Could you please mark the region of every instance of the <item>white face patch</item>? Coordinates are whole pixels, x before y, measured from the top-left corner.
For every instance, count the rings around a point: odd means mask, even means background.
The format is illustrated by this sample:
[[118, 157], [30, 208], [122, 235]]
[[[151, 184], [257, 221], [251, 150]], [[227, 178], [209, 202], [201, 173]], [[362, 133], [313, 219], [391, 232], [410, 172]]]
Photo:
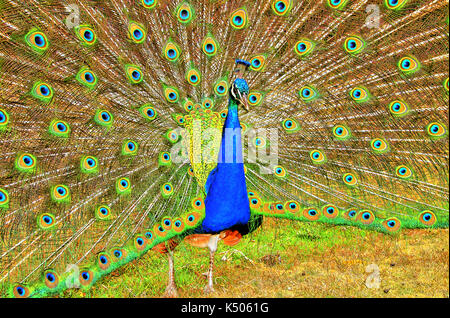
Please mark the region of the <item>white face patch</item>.
[[239, 96], [239, 92], [237, 88], [235, 83], [233, 83], [231, 87], [231, 90], [230, 90], [232, 97], [236, 100], [240, 99], [238, 98]]

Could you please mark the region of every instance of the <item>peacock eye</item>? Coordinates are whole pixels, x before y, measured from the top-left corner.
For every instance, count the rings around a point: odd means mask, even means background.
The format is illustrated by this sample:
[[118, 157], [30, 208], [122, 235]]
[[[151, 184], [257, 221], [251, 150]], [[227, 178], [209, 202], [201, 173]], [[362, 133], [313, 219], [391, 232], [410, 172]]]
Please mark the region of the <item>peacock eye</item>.
[[388, 9], [394, 10], [398, 10], [400, 9], [406, 4], [407, 0], [385, 0], [385, 4]]
[[276, 15], [283, 16], [287, 14], [292, 4], [292, 1], [290, 0], [280, 0], [276, 1], [273, 1], [272, 4], [272, 9]]
[[407, 56], [400, 59], [398, 63], [398, 66], [400, 70], [401, 71], [406, 75], [408, 75], [418, 71], [420, 69], [420, 65], [419, 61], [415, 58], [411, 56]]
[[99, 110], [94, 118], [95, 122], [101, 126], [105, 127], [109, 127], [112, 125], [113, 121], [112, 115], [107, 111], [105, 110]]
[[83, 36], [87, 41], [91, 41], [93, 39], [93, 35], [92, 31], [88, 30], [85, 30], [83, 34]]
[[181, 50], [179, 46], [176, 43], [169, 41], [165, 46], [163, 51], [166, 59], [171, 62], [176, 62], [179, 58], [181, 54]]
[[247, 24], [247, 12], [244, 8], [234, 11], [230, 18], [230, 22], [232, 27], [238, 30], [243, 29]]
[[25, 290], [24, 288], [19, 286], [20, 287], [16, 287], [16, 289], [17, 293], [21, 296], [25, 295]]
[[388, 151], [389, 149], [388, 143], [384, 140], [380, 138], [376, 138], [371, 141], [371, 146], [374, 151], [378, 153], [384, 153]]
[[49, 216], [45, 216], [44, 215], [43, 220], [46, 224], [50, 224], [52, 221], [50, 217]]
[[32, 164], [32, 160], [31, 157], [27, 156], [24, 156], [23, 159], [23, 163], [24, 161], [25, 165], [29, 165], [28, 166]]
[[143, 73], [139, 67], [135, 65], [130, 64], [126, 64], [125, 67], [126, 75], [129, 81], [132, 85], [141, 83], [143, 80]]
[[370, 95], [368, 90], [364, 87], [356, 87], [350, 91], [350, 97], [356, 102], [360, 103], [368, 101], [370, 99]]
[[325, 162], [326, 158], [324, 154], [320, 151], [319, 150], [315, 150], [311, 152], [310, 153], [310, 157], [314, 163], [318, 163], [319, 164]]
[[55, 277], [52, 273], [48, 273], [47, 272], [46, 277], [49, 282], [53, 282], [55, 281]]
[[7, 203], [8, 199], [8, 192], [5, 190], [0, 188], [0, 205], [3, 204]]
[[431, 123], [427, 126], [427, 134], [434, 138], [439, 138], [443, 137], [447, 135], [447, 129], [443, 124], [435, 122]]
[[318, 94], [315, 88], [308, 86], [304, 86], [306, 87], [301, 88], [300, 93], [299, 91], [300, 97], [303, 101], [308, 102], [313, 100], [316, 99], [316, 98]]
[[0, 124], [4, 124], [6, 122], [8, 118], [5, 111], [4, 111], [0, 109]]
[[355, 36], [351, 36], [346, 39], [344, 43], [344, 48], [346, 52], [350, 54], [355, 55], [359, 53], [364, 49], [366, 45], [363, 39], [359, 37]]
[[332, 8], [332, 9], [341, 10], [343, 9], [348, 1], [349, 0], [327, 0], [327, 2], [328, 6]]
[[141, 0], [141, 2], [144, 7], [144, 8], [148, 9], [152, 9], [156, 6], [157, 2], [157, 0]]

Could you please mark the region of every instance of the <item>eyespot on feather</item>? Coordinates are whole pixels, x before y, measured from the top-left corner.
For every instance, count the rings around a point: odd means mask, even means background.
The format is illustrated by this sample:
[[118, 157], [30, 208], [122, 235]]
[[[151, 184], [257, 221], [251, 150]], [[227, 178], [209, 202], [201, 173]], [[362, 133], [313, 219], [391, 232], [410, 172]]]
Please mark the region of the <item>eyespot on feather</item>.
[[199, 197], [198, 198], [194, 198], [191, 203], [191, 205], [195, 210], [199, 211], [203, 211], [205, 208], [204, 202], [203, 198]]
[[436, 223], [437, 219], [435, 215], [432, 211], [426, 210], [428, 211], [423, 211], [419, 216], [419, 221], [423, 224], [427, 226], [432, 226]]
[[143, 118], [147, 119], [145, 120], [151, 121], [155, 120], [157, 117], [157, 112], [156, 110], [153, 106], [149, 104], [144, 104], [146, 105], [141, 106], [139, 110], [139, 111]]
[[139, 84], [143, 81], [143, 77], [144, 77], [141, 69], [136, 65], [131, 64], [127, 64], [126, 66], [125, 64], [125, 72], [130, 84]]
[[203, 53], [209, 57], [213, 57], [214, 56], [218, 53], [219, 47], [218, 43], [215, 39], [210, 33], [203, 41], [202, 45], [202, 49]]
[[15, 167], [19, 172], [26, 173], [34, 173], [36, 169], [36, 163], [37, 163], [36, 159], [32, 154], [28, 153], [22, 153], [17, 156], [15, 162]]
[[10, 199], [9, 198], [9, 194], [7, 190], [0, 188], [0, 209], [8, 209], [9, 207], [9, 203]]
[[59, 275], [53, 270], [49, 270], [51, 269], [44, 271], [43, 277], [44, 283], [48, 288], [53, 289], [57, 287], [59, 283]]
[[379, 138], [376, 138], [372, 140], [370, 145], [374, 152], [378, 154], [382, 154], [388, 152], [389, 150], [389, 146], [387, 142], [383, 139]]
[[419, 61], [414, 57], [410, 56], [406, 56], [406, 57], [401, 58], [398, 63], [398, 67], [403, 74], [408, 75], [412, 74], [420, 70], [421, 66]]
[[321, 215], [320, 211], [314, 208], [307, 208], [303, 210], [303, 216], [309, 220], [311, 221], [315, 221], [319, 220], [319, 219]]
[[349, 0], [326, 0], [327, 5], [331, 8], [336, 10], [340, 10], [344, 9], [348, 1]]
[[408, 114], [409, 110], [409, 106], [404, 102], [400, 100], [393, 100], [389, 105], [389, 110], [393, 116], [398, 117], [402, 117]]
[[297, 55], [302, 58], [306, 57], [312, 53], [315, 47], [315, 43], [312, 41], [308, 39], [300, 39], [295, 45], [294, 50]]
[[344, 44], [344, 48], [347, 53], [354, 55], [356, 55], [362, 52], [366, 45], [365, 41], [360, 37], [356, 36], [351, 36], [347, 38], [346, 37]]
[[375, 216], [371, 211], [367, 210], [363, 210], [358, 213], [356, 220], [362, 223], [363, 224], [368, 225], [373, 223], [375, 219]]
[[111, 210], [109, 206], [105, 205], [101, 205], [97, 207], [95, 211], [95, 215], [97, 219], [103, 221], [111, 219]]
[[123, 177], [116, 180], [116, 193], [119, 195], [127, 195], [131, 194], [131, 184], [129, 179], [125, 177]]
[[300, 206], [298, 202], [296, 201], [287, 201], [284, 206], [286, 211], [291, 212], [289, 213], [295, 214], [299, 212], [300, 210]]
[[240, 30], [246, 27], [248, 23], [248, 16], [247, 11], [244, 7], [233, 12], [230, 18], [230, 23], [233, 28], [237, 30]]
[[8, 130], [9, 120], [10, 120], [8, 112], [7, 112], [3, 109], [0, 108], [0, 133], [1, 133]]
[[394, 233], [399, 231], [401, 227], [401, 221], [394, 217], [392, 217], [386, 220], [382, 223], [385, 229], [389, 232]]
[[130, 21], [128, 27], [128, 35], [131, 40], [135, 43], [139, 44], [144, 42], [146, 38], [146, 31], [144, 27], [139, 23], [132, 21]]
[[97, 110], [95, 115], [94, 116], [94, 122], [95, 122], [99, 125], [104, 127], [109, 128], [112, 126], [114, 120], [113, 116], [109, 111], [105, 110]]
[[67, 122], [60, 120], [53, 119], [50, 124], [48, 131], [52, 136], [64, 138], [68, 138], [70, 135], [71, 130], [70, 127]]
[[313, 162], [313, 163], [318, 164], [322, 164], [326, 162], [326, 156], [319, 150], [314, 150], [310, 152], [310, 157]]
[[324, 206], [322, 210], [322, 213], [326, 218], [333, 219], [339, 216], [339, 209], [334, 205], [330, 204], [325, 206]]
[[81, 269], [79, 276], [79, 282], [84, 286], [88, 286], [92, 284], [94, 277], [94, 272], [90, 270], [86, 269], [82, 270]]
[[110, 267], [111, 263], [111, 260], [109, 255], [105, 252], [102, 252], [97, 255], [97, 264], [101, 270], [105, 271], [106, 270]]
[[49, 213], [41, 213], [37, 218], [37, 224], [40, 229], [45, 230], [50, 230], [54, 228], [56, 224], [56, 220], [54, 215]]
[[32, 28], [25, 36], [25, 42], [37, 53], [41, 54], [45, 52], [48, 49], [49, 45], [48, 39], [44, 33], [35, 28]]
[[99, 170], [98, 164], [98, 160], [96, 157], [92, 156], [83, 156], [81, 159], [80, 164], [80, 168], [82, 173], [89, 174], [93, 174], [98, 173], [98, 168]]
[[92, 46], [96, 43], [97, 39], [96, 33], [95, 32], [93, 28], [88, 25], [81, 25], [74, 27], [74, 31], [79, 40], [80, 40], [82, 45], [87, 46]]
[[405, 6], [407, 2], [407, 0], [386, 0], [384, 1], [387, 8], [393, 10], [399, 10]]
[[274, 13], [279, 16], [284, 16], [288, 14], [292, 6], [292, 0], [272, 0], [271, 8]]
[[155, 8], [158, 2], [157, 0], [138, 0], [142, 6], [146, 9], [151, 9]]

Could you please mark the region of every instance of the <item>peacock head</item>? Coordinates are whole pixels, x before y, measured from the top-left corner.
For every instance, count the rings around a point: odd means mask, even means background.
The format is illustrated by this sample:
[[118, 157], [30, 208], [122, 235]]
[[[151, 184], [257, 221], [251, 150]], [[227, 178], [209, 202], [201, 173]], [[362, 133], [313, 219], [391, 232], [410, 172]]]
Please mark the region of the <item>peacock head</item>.
[[230, 96], [238, 105], [242, 105], [246, 111], [249, 111], [248, 101], [247, 96], [249, 92], [249, 87], [247, 81], [243, 77], [244, 73], [250, 65], [250, 63], [244, 60], [236, 60], [236, 66], [235, 70], [236, 78], [233, 83], [230, 90]]

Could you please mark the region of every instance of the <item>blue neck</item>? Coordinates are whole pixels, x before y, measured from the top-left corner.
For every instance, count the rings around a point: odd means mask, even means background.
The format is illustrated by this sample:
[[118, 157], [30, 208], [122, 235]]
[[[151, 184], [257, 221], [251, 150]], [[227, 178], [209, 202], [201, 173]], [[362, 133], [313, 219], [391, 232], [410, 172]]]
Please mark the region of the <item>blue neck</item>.
[[[224, 128], [240, 128], [240, 124], [238, 114], [238, 105], [235, 100], [230, 97], [229, 100], [228, 110], [228, 114], [224, 125]], [[224, 137], [222, 134], [222, 138]]]

